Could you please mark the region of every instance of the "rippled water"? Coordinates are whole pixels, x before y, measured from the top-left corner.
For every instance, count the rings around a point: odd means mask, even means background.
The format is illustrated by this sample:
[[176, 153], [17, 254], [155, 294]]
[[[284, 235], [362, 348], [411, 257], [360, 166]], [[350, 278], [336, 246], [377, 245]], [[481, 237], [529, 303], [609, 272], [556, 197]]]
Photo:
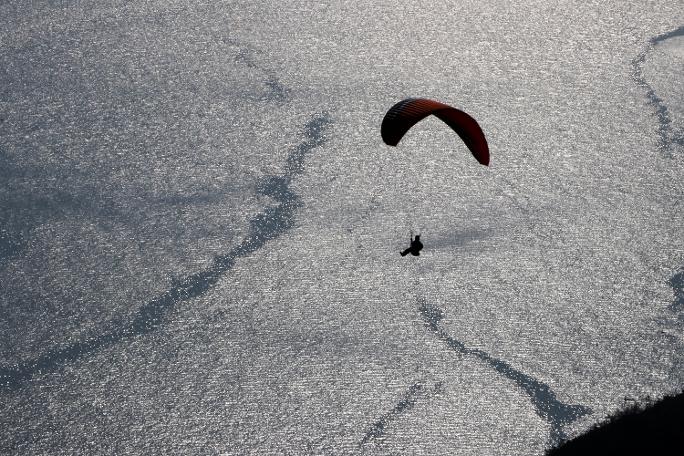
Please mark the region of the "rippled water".
[[[0, 6], [0, 406], [0, 451], [11, 454], [540, 454], [548, 446], [575, 435], [631, 401], [679, 390], [684, 386], [683, 274], [684, 116], [681, 75], [684, 71], [684, 4], [680, 2], [420, 2], [347, 2], [326, 6], [316, 2], [58, 1], [8, 2]], [[492, 166], [480, 167], [457, 138], [436, 119], [425, 120], [392, 149], [382, 143], [378, 129], [386, 109], [407, 96], [433, 97], [465, 110], [481, 122], [490, 143]], [[419, 258], [399, 256], [411, 232], [420, 232], [426, 248]]]

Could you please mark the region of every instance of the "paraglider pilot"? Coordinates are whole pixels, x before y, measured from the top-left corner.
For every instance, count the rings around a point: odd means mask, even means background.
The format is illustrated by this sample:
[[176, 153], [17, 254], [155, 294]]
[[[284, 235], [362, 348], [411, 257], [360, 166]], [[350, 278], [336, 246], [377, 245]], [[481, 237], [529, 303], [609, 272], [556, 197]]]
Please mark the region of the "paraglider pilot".
[[399, 253], [402, 257], [408, 255], [406, 254], [410, 253], [414, 256], [419, 256], [420, 254], [420, 250], [422, 250], [423, 246], [422, 242], [420, 240], [420, 235], [416, 235], [415, 237], [416, 238], [411, 240], [410, 247]]

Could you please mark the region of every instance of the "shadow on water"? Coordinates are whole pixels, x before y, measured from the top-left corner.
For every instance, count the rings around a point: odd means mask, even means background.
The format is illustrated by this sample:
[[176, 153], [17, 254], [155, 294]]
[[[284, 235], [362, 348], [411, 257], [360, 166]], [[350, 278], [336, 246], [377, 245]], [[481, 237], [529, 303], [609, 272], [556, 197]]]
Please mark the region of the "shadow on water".
[[58, 369], [63, 365], [83, 358], [102, 349], [134, 337], [144, 335], [158, 329], [164, 324], [166, 316], [179, 303], [201, 296], [213, 287], [225, 273], [231, 269], [237, 260], [254, 252], [292, 228], [295, 222], [295, 212], [301, 205], [301, 198], [289, 188], [293, 178], [304, 170], [304, 159], [313, 150], [325, 142], [324, 130], [331, 122], [329, 115], [324, 113], [311, 119], [305, 127], [304, 140], [288, 155], [283, 174], [265, 178], [257, 190], [263, 195], [272, 198], [277, 204], [268, 207], [250, 221], [249, 233], [240, 245], [223, 255], [216, 256], [211, 266], [207, 269], [175, 282], [171, 288], [159, 296], [144, 304], [130, 322], [119, 324], [117, 328], [98, 337], [74, 343], [55, 351], [49, 352], [37, 358], [10, 368], [0, 368], [0, 388], [14, 390], [39, 373]]
[[487, 228], [479, 229], [467, 229], [458, 231], [454, 231], [440, 236], [430, 236], [429, 241], [429, 246], [431, 250], [448, 249], [459, 249], [490, 237], [494, 234], [494, 230]]
[[548, 422], [551, 428], [550, 443], [554, 446], [567, 439], [563, 428], [581, 417], [592, 413], [590, 408], [579, 405], [571, 405], [565, 404], [558, 400], [555, 393], [551, 390], [549, 386], [517, 370], [506, 362], [493, 357], [481, 350], [468, 348], [461, 342], [450, 336], [440, 325], [443, 315], [440, 309], [430, 304], [424, 298], [419, 298], [418, 303], [421, 314], [428, 328], [453, 351], [465, 355], [473, 356], [492, 367], [496, 372], [512, 381], [529, 396], [538, 416]]
[[663, 99], [657, 95], [654, 88], [647, 82], [643, 73], [643, 67], [649, 54], [651, 54], [659, 44], [671, 38], [684, 36], [684, 26], [677, 29], [650, 39], [648, 44], [644, 51], [637, 56], [632, 62], [633, 70], [633, 78], [638, 85], [645, 89], [648, 102], [653, 106], [659, 126], [658, 130], [660, 146], [664, 153], [672, 157], [673, 147], [676, 144], [684, 147], [684, 134], [675, 132], [672, 126], [672, 121], [667, 107]]

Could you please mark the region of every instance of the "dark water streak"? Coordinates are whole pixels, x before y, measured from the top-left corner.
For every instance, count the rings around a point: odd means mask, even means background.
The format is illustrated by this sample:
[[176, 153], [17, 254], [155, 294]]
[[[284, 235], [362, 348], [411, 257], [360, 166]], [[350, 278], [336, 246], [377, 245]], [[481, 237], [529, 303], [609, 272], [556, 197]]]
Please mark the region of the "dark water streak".
[[281, 103], [287, 101], [289, 97], [290, 90], [282, 84], [275, 72], [266, 66], [259, 63], [255, 56], [261, 52], [231, 38], [224, 38], [223, 41], [228, 44], [237, 48], [238, 52], [234, 59], [235, 62], [260, 72], [265, 75], [265, 80], [262, 81], [267, 90], [261, 97], [263, 101]]
[[673, 131], [671, 118], [669, 112], [664, 100], [657, 95], [654, 88], [647, 82], [643, 73], [643, 66], [647, 58], [655, 49], [662, 42], [675, 37], [684, 36], [684, 26], [677, 29], [655, 37], [650, 39], [648, 44], [642, 53], [641, 53], [632, 61], [633, 71], [633, 78], [637, 84], [645, 90], [648, 103], [653, 107], [658, 123], [659, 147], [668, 157], [672, 158], [675, 143], [684, 147], [684, 135]]
[[63, 365], [80, 360], [101, 350], [132, 338], [145, 335], [162, 327], [166, 321], [168, 315], [179, 303], [201, 296], [211, 289], [235, 264], [238, 259], [249, 255], [260, 249], [269, 241], [280, 236], [295, 225], [295, 211], [302, 206], [301, 198], [289, 188], [293, 178], [303, 171], [306, 156], [325, 142], [324, 130], [331, 122], [329, 115], [324, 113], [312, 118], [305, 127], [304, 140], [288, 155], [283, 175], [265, 177], [258, 189], [259, 193], [272, 199], [277, 203], [266, 208], [251, 220], [249, 233], [240, 245], [223, 255], [215, 257], [212, 266], [176, 282], [167, 291], [141, 306], [130, 322], [119, 323], [115, 329], [97, 337], [73, 343], [55, 351], [51, 351], [37, 358], [12, 367], [0, 368], [0, 390], [17, 390], [36, 375], [44, 372], [57, 370]]
[[443, 314], [440, 309], [431, 305], [423, 299], [419, 299], [419, 309], [428, 328], [452, 350], [463, 355], [474, 356], [491, 367], [501, 375], [512, 381], [529, 396], [538, 416], [548, 422], [551, 428], [550, 435], [550, 445], [555, 446], [566, 440], [567, 436], [564, 431], [564, 427], [581, 417], [593, 413], [590, 408], [579, 405], [570, 405], [563, 403], [557, 399], [556, 395], [549, 386], [518, 370], [506, 362], [493, 357], [482, 350], [468, 348], [461, 342], [453, 338], [440, 326], [440, 322], [443, 318]]
[[672, 303], [668, 309], [676, 314], [679, 321], [684, 323], [684, 268], [682, 271], [678, 272], [672, 276], [668, 282], [672, 288], [674, 293], [674, 298]]
[[410, 411], [421, 397], [431, 395], [440, 391], [442, 387], [442, 383], [438, 381], [433, 390], [428, 390], [421, 382], [416, 382], [408, 388], [408, 390], [394, 408], [382, 416], [375, 422], [371, 426], [366, 432], [360, 444], [365, 445], [384, 436], [387, 426], [401, 415]]

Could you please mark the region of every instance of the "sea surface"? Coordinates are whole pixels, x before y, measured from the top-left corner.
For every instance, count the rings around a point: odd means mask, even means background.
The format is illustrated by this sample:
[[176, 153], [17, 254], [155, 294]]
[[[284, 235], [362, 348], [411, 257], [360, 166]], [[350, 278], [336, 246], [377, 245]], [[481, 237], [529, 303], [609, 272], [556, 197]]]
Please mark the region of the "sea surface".
[[[0, 6], [0, 453], [15, 455], [131, 454], [448, 455], [534, 455], [583, 431], [621, 408], [684, 389], [684, 1], [369, 1], [3, 0]], [[480, 166], [455, 134], [434, 117], [419, 123], [395, 149], [382, 143], [379, 127], [386, 110], [406, 97], [434, 98], [468, 112], [480, 122], [490, 144], [491, 167]], [[412, 234], [421, 234], [425, 247], [420, 257], [400, 257]]]

